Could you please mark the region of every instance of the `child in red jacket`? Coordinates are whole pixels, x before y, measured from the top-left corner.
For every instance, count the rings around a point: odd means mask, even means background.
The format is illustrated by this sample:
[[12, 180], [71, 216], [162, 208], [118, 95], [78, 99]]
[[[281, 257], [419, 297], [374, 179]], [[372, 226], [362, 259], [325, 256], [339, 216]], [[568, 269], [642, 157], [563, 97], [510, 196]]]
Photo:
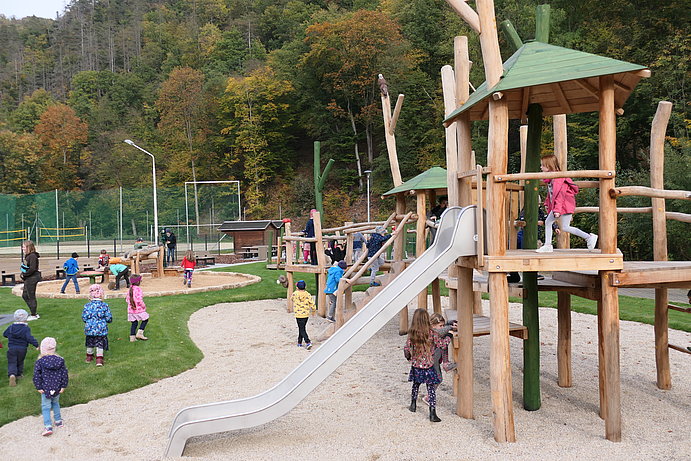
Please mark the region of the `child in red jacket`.
[[196, 262], [194, 254], [191, 250], [188, 250], [185, 255], [181, 262], [181, 266], [183, 269], [183, 286], [186, 285], [189, 287], [191, 287], [192, 278], [194, 269], [196, 266]]
[[[577, 228], [570, 226], [571, 220], [576, 206], [575, 196], [578, 192], [578, 186], [569, 178], [557, 178], [542, 180], [547, 184], [548, 190], [545, 201], [545, 206], [548, 213], [545, 223], [545, 242], [543, 246], [535, 251], [541, 252], [553, 252], [552, 237], [552, 225], [558, 219], [560, 231], [567, 232], [576, 235], [585, 239], [589, 250], [594, 249], [599, 235], [593, 233], [589, 234]], [[548, 172], [560, 171], [558, 160], [555, 155], [547, 155], [541, 158], [541, 171]]]

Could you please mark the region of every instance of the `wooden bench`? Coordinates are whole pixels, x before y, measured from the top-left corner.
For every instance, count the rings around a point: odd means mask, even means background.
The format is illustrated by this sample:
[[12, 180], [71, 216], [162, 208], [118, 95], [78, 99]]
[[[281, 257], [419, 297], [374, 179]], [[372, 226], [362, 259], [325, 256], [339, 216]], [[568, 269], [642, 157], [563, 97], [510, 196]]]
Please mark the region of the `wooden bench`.
[[259, 254], [258, 249], [257, 247], [243, 247], [242, 250], [242, 255], [244, 259], [251, 259], [258, 258]]
[[2, 282], [2, 286], [12, 286], [16, 285], [16, 280], [15, 275], [14, 273], [8, 274], [7, 275], [5, 271], [1, 271]]
[[56, 267], [55, 269], [56, 279], [65, 279], [66, 277], [65, 270], [60, 266], [54, 266]]
[[100, 271], [86, 270], [79, 273], [79, 277], [88, 277], [91, 284], [96, 284], [96, 277], [101, 277], [101, 281], [98, 283], [104, 283], [108, 281], [108, 273], [105, 271]]
[[205, 256], [201, 256], [195, 257], [195, 263], [198, 265], [205, 265], [203, 266], [210, 265], [214, 265], [216, 264], [214, 256], [204, 255]]

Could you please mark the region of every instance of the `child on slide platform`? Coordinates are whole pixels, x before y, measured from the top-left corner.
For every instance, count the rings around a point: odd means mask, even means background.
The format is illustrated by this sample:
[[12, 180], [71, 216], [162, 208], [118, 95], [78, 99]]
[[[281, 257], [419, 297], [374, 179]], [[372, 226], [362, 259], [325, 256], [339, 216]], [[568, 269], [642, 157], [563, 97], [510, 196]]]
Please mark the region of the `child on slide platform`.
[[[575, 196], [578, 192], [578, 186], [569, 178], [556, 178], [543, 180], [547, 184], [548, 190], [545, 201], [545, 206], [548, 213], [545, 223], [545, 244], [540, 248], [534, 251], [541, 253], [553, 252], [552, 238], [552, 225], [557, 219], [561, 231], [570, 233], [585, 239], [589, 250], [594, 249], [598, 239], [598, 235], [591, 233], [589, 234], [581, 230], [570, 225], [576, 204]], [[544, 172], [551, 172], [560, 171], [558, 159], [553, 155], [547, 155], [541, 158], [541, 170]]]

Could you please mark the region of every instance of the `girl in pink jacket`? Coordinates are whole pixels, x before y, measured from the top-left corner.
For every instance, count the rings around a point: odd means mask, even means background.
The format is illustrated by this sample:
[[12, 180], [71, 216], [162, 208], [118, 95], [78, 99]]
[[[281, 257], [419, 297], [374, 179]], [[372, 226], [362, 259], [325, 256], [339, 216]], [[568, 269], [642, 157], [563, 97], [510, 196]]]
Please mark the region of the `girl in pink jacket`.
[[149, 339], [144, 336], [144, 330], [148, 322], [149, 315], [146, 311], [146, 306], [143, 300], [143, 293], [140, 285], [143, 277], [139, 274], [135, 274], [130, 277], [130, 287], [125, 299], [128, 310], [128, 319], [131, 323], [130, 336], [130, 341], [134, 343], [137, 339], [144, 340]]
[[[589, 234], [577, 228], [570, 226], [573, 212], [574, 213], [576, 204], [575, 197], [578, 191], [578, 186], [569, 178], [556, 178], [543, 180], [548, 186], [548, 191], [545, 201], [545, 206], [548, 213], [545, 223], [545, 242], [543, 246], [535, 251], [541, 252], [553, 252], [552, 237], [552, 226], [556, 219], [559, 221], [559, 227], [560, 231], [566, 232], [576, 235], [585, 239], [589, 250], [594, 249], [599, 235], [593, 234]], [[556, 155], [547, 155], [541, 158], [541, 170], [545, 172], [561, 171]]]

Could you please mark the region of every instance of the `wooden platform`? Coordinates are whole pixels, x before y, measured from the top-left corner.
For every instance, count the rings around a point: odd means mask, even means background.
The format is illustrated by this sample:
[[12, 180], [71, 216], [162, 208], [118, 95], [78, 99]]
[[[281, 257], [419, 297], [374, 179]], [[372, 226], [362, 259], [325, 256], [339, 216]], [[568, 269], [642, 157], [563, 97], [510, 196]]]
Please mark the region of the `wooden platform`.
[[[685, 261], [626, 261], [621, 271], [611, 274], [609, 281], [610, 286], [636, 288], [691, 288], [691, 262]], [[592, 271], [578, 271], [556, 272], [552, 275], [554, 280], [589, 288], [597, 288], [599, 284], [598, 272]]]
[[[474, 314], [473, 317], [473, 336], [475, 337], [489, 335], [490, 333], [490, 317]], [[509, 335], [515, 337], [522, 339], [528, 339], [528, 331], [526, 327], [522, 325], [510, 322], [509, 323]], [[445, 313], [448, 317], [447, 321], [455, 321], [454, 310], [446, 310]], [[459, 341], [457, 332], [454, 332], [454, 347], [459, 347], [458, 342]]]
[[603, 254], [598, 250], [576, 249], [556, 249], [551, 253], [538, 253], [534, 250], [508, 250], [504, 256], [484, 256], [483, 266], [477, 267], [477, 257], [464, 257], [458, 259], [461, 266], [491, 272], [519, 272], [523, 271], [536, 272], [581, 270], [621, 270], [624, 265], [623, 256], [619, 250], [613, 254]]

